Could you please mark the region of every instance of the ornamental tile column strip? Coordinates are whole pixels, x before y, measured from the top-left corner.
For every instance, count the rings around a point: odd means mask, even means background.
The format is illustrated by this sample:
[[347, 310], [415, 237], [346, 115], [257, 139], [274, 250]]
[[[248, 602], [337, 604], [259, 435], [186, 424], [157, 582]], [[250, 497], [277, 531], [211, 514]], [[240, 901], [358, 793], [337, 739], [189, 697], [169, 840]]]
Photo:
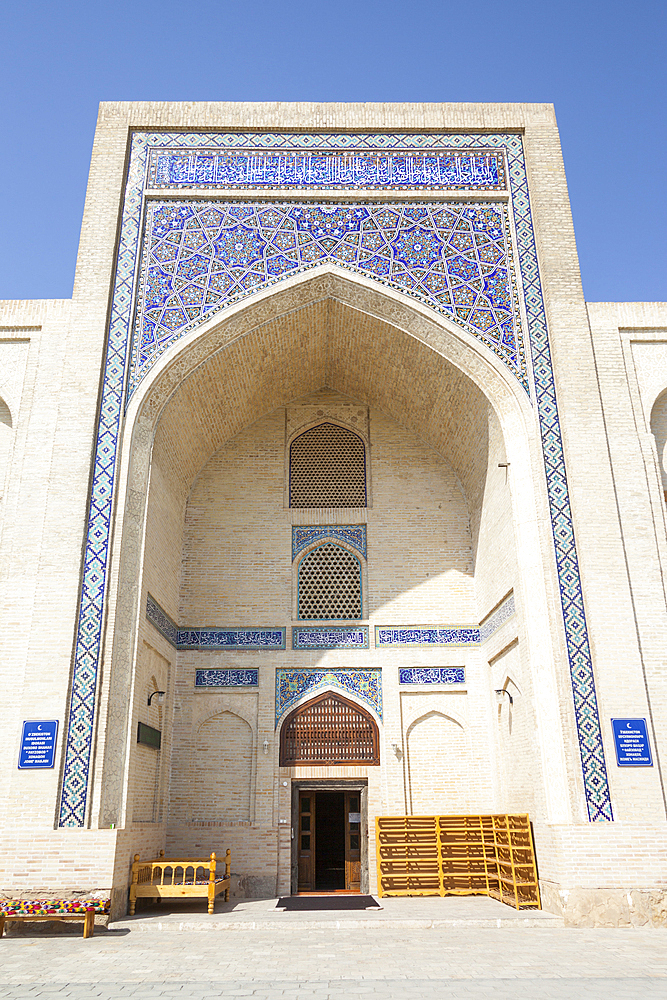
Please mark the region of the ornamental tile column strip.
[[106, 351], [102, 396], [99, 415], [83, 562], [83, 576], [76, 633], [73, 670], [64, 757], [64, 765], [58, 822], [59, 827], [82, 827], [85, 823], [97, 693], [97, 678], [102, 639], [118, 441], [123, 402], [134, 281], [138, 248], [145, 163], [143, 147], [133, 146], [128, 171]]
[[522, 156], [510, 158], [510, 181], [515, 202], [515, 221], [532, 356], [534, 382], [560, 591], [587, 808], [590, 821], [614, 821], [597, 702], [594, 672], [590, 648], [570, 502], [546, 318], [536, 253], [525, 164]]

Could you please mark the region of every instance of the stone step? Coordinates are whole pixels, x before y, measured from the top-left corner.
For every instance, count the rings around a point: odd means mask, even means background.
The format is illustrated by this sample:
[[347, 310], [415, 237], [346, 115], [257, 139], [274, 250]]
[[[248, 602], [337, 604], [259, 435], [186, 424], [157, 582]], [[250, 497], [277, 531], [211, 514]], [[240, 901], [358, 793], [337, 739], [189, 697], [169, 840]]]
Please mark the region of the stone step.
[[368, 909], [354, 908], [354, 897], [342, 897], [351, 901], [348, 909], [339, 897], [309, 897], [309, 909], [288, 910], [279, 906], [284, 900], [247, 900], [216, 904], [216, 913], [208, 915], [202, 903], [164, 901], [161, 906], [147, 909], [132, 917], [126, 917], [108, 924], [110, 929], [135, 932], [257, 930], [293, 931], [297, 928], [346, 929], [364, 929], [376, 927], [414, 929], [475, 927], [502, 928], [564, 927], [563, 917], [541, 910], [517, 911], [497, 901], [485, 897], [393, 898], [371, 899]]

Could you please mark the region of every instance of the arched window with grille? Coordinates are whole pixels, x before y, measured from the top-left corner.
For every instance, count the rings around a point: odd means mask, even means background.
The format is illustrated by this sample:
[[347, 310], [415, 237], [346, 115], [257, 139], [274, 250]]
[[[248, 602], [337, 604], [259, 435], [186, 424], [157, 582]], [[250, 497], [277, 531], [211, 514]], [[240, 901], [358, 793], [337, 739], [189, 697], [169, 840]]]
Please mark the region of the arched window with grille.
[[289, 479], [289, 505], [294, 508], [315, 507], [366, 507], [367, 501], [366, 466], [365, 445], [361, 437], [350, 430], [329, 422], [324, 422], [307, 430], [292, 441], [290, 448]]
[[372, 716], [360, 706], [344, 697], [329, 691], [314, 698], [291, 712], [286, 719], [281, 729], [280, 746], [280, 766], [311, 765], [325, 764], [330, 765], [359, 764], [380, 765], [378, 728]]
[[330, 541], [326, 541], [307, 553], [299, 563], [297, 581], [297, 617], [301, 620], [353, 620], [362, 618], [362, 573], [360, 560], [345, 548]]

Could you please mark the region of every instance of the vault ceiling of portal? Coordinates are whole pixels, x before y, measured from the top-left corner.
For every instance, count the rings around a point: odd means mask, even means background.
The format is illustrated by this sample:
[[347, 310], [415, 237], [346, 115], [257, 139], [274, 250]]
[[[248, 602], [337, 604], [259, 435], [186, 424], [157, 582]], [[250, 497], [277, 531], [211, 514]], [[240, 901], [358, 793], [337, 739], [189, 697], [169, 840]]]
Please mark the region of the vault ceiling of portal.
[[154, 456], [166, 464], [186, 494], [202, 465], [231, 437], [266, 413], [325, 386], [383, 411], [422, 439], [452, 463], [473, 506], [485, 475], [490, 405], [484, 395], [470, 379], [434, 351], [389, 324], [329, 297], [263, 324], [212, 356], [186, 378], [169, 400], [161, 416], [156, 433]]

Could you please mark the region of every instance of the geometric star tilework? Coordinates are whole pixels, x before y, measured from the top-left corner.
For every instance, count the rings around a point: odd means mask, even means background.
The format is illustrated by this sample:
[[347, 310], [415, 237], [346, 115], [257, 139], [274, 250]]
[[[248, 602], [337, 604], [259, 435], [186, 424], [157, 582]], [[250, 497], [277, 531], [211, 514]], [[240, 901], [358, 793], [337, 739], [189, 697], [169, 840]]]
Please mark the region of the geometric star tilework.
[[130, 394], [168, 346], [225, 306], [295, 273], [327, 263], [350, 269], [403, 292], [445, 314], [483, 342], [503, 360], [527, 389], [528, 385], [511, 248], [507, 207], [503, 204], [438, 203], [342, 204], [294, 203], [242, 204], [190, 201], [186, 202], [150, 202], [147, 207], [145, 245], [142, 259], [130, 381]]
[[[159, 349], [160, 338], [175, 334], [161, 322], [168, 305], [165, 298], [162, 313], [152, 315], [153, 330], [143, 344], [143, 330], [134, 343], [134, 362], [130, 366], [134, 281], [146, 204], [144, 200], [149, 156], [161, 150], [237, 150], [384, 151], [489, 149], [504, 151], [509, 175], [510, 200], [533, 370], [532, 392], [538, 412], [576, 720], [588, 814], [591, 821], [609, 821], [613, 819], [570, 504], [547, 329], [534, 240], [522, 137], [514, 133], [415, 133], [163, 132], [135, 132], [132, 137], [107, 341], [82, 573], [82, 585], [75, 644], [59, 817], [59, 826], [85, 826], [97, 696], [97, 684], [107, 589], [109, 544], [114, 499], [118, 441], [126, 399], [123, 390], [126, 370], [131, 368], [139, 378], [151, 352]], [[421, 279], [434, 267], [437, 242], [413, 243], [412, 251], [420, 256], [412, 290], [408, 288], [416, 260], [407, 241], [400, 241], [411, 227], [403, 220], [387, 242], [383, 229], [385, 259], [392, 262], [389, 278], [375, 273], [375, 281], [390, 283], [398, 272], [404, 276], [396, 286], [419, 298]], [[225, 268], [241, 293], [234, 269], [245, 268], [246, 278], [254, 268], [253, 262], [233, 264], [236, 244], [225, 242], [222, 223], [218, 231]], [[393, 189], [400, 213], [420, 196]], [[457, 305], [435, 305], [429, 285], [426, 302], [443, 313]], [[446, 255], [440, 251], [447, 278], [447, 291], [454, 291]], [[445, 229], [436, 227], [430, 234], [444, 244]], [[158, 246], [152, 239], [144, 242], [147, 254]], [[259, 224], [250, 235], [264, 239]], [[201, 203], [192, 201], [193, 211], [202, 211]], [[492, 299], [488, 312], [498, 314]], [[474, 334], [482, 339], [487, 335], [480, 329]], [[320, 236], [313, 241], [326, 248]], [[412, 227], [424, 230], [417, 219]], [[488, 296], [485, 289], [471, 289]]]

